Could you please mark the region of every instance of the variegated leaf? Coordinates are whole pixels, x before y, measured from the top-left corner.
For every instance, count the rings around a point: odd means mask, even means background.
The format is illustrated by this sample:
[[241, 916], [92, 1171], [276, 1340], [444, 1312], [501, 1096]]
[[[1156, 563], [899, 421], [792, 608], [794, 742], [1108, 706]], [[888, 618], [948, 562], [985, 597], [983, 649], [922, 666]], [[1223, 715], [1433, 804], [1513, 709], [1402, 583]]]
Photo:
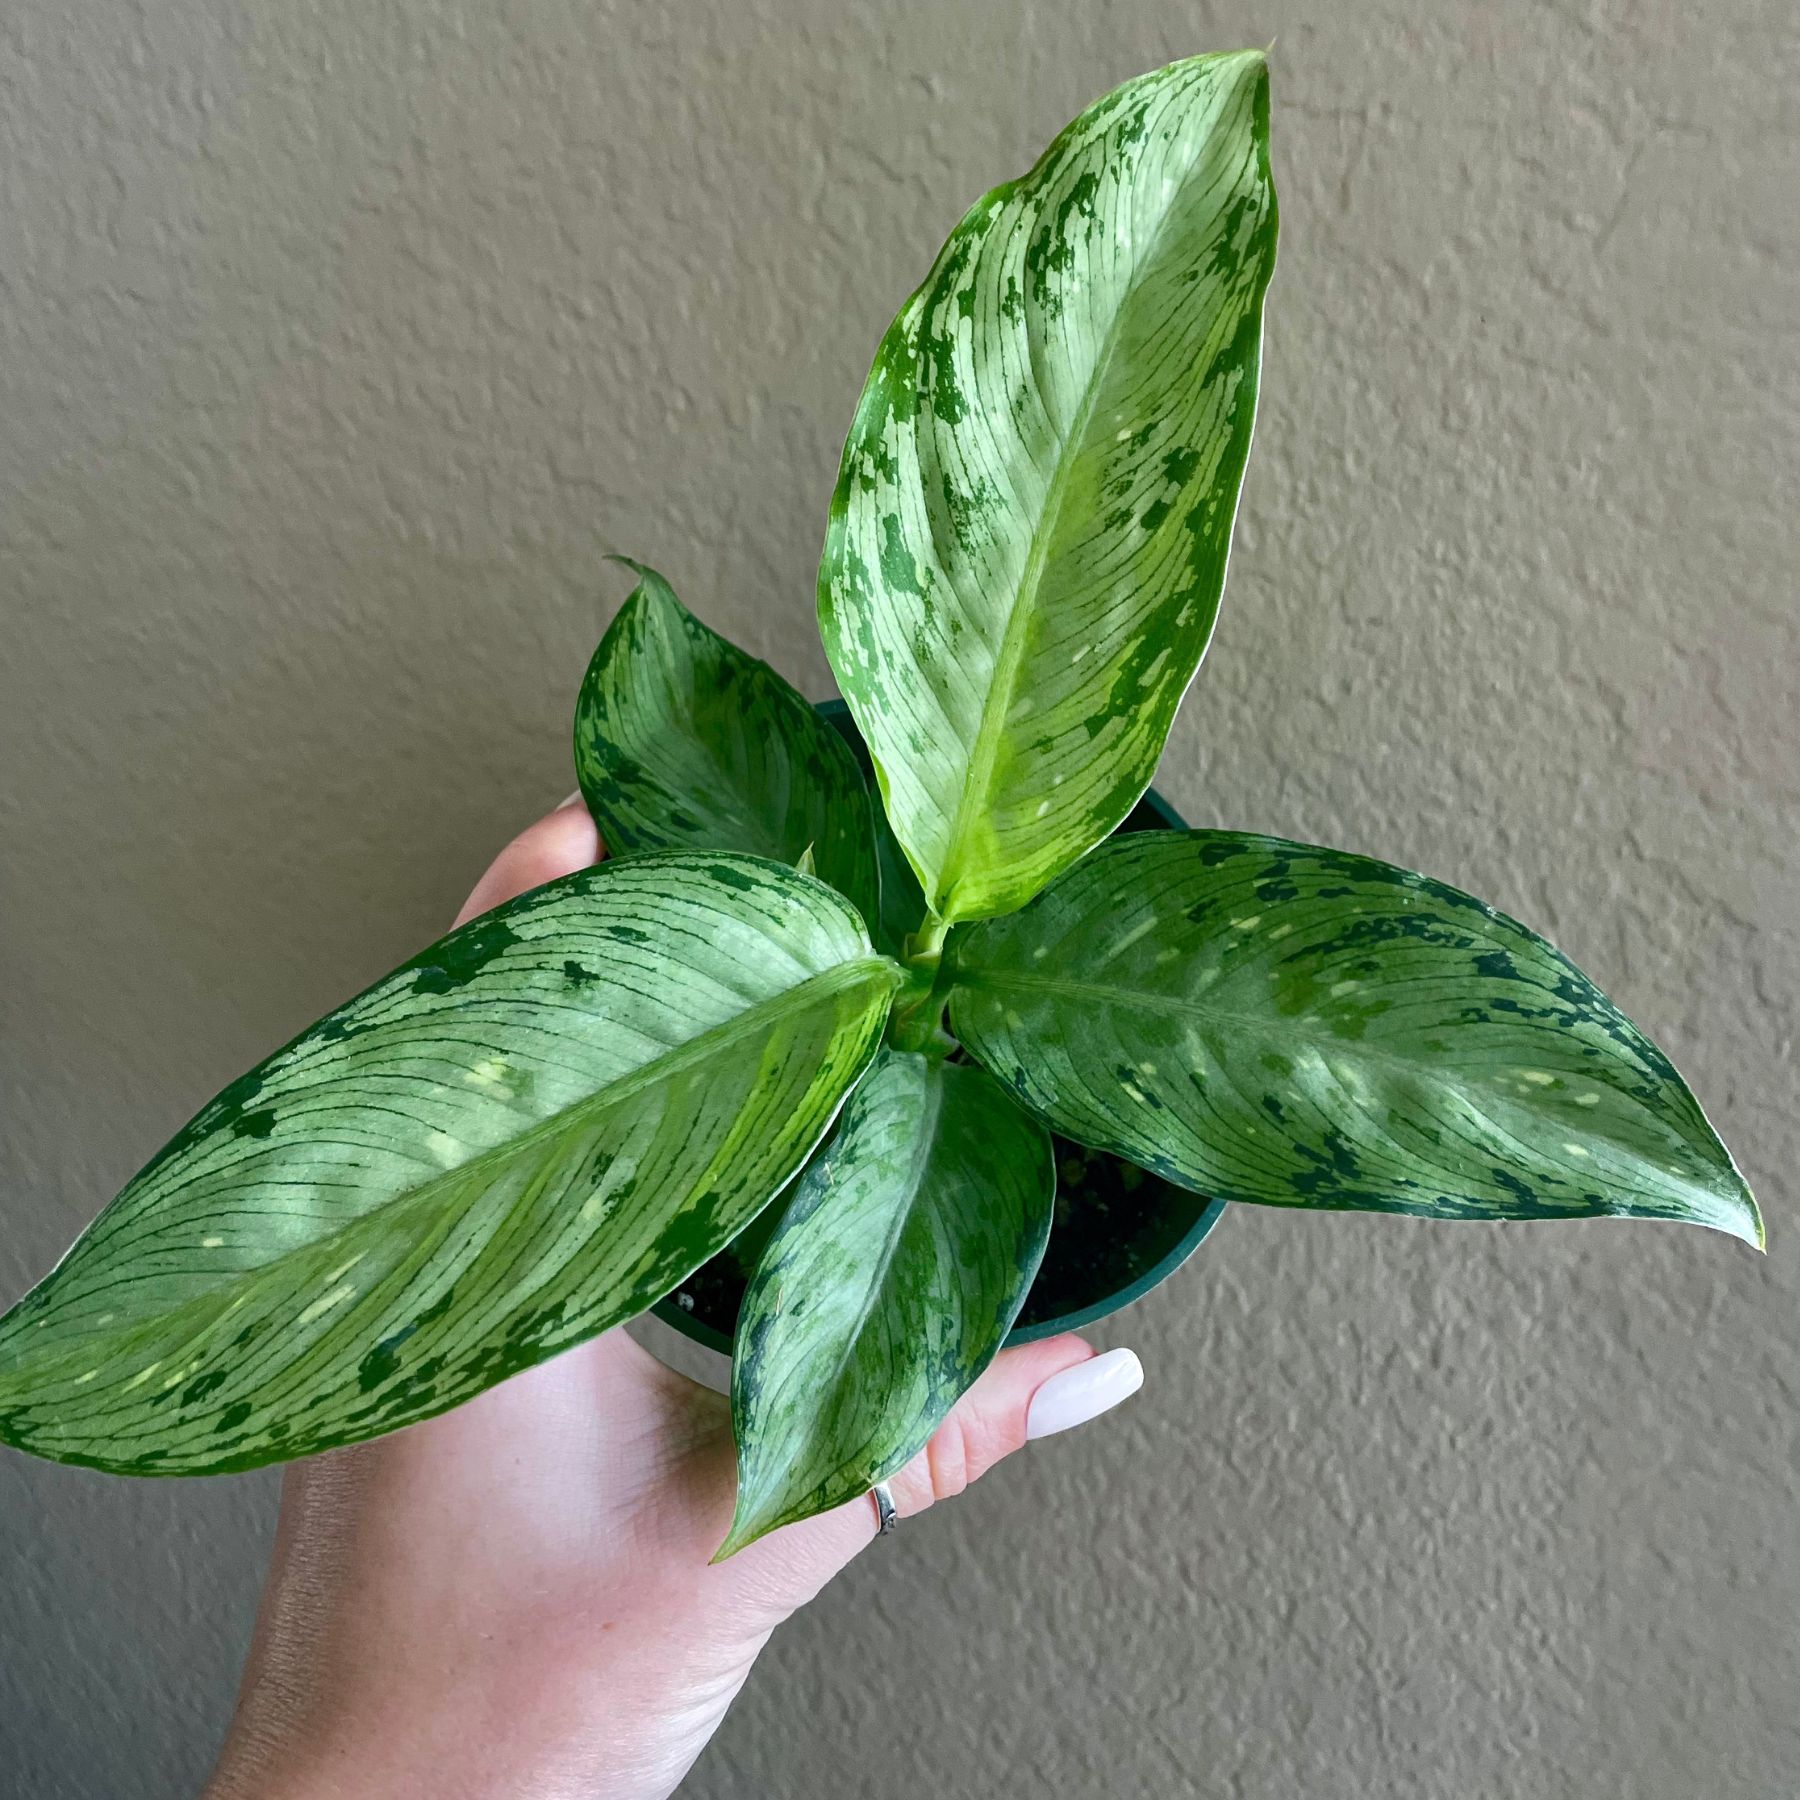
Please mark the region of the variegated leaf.
[[1700, 1222], [1760, 1246], [1763, 1226], [1751, 1194], [1695, 1099], [1666, 1057], [1551, 944], [1467, 894], [1376, 860], [1250, 834], [1200, 831], [1124, 837], [1092, 853], [1020, 913], [957, 934], [951, 1018], [964, 1044], [1060, 1131], [1223, 1200], [1484, 1219], [1538, 1219], [1610, 1214]]
[[733, 1366], [733, 1407], [740, 1466], [736, 1517], [721, 1558], [779, 1526], [839, 1505], [904, 1467], [999, 1350], [1041, 1263], [1051, 1224], [1056, 1181], [1049, 1133], [983, 1071], [887, 1048], [855, 1091], [836, 1137], [808, 1170], [759, 1263], [740, 1310]]
[[851, 898], [873, 931], [879, 922], [872, 810], [866, 783], [846, 745], [805, 699], [769, 666], [747, 654], [694, 618], [656, 571], [619, 557], [641, 577], [595, 651], [578, 696], [574, 729], [575, 763], [583, 794], [612, 856], [675, 848], [724, 848], [805, 867]]
[[1268, 161], [1268, 87], [1263, 55], [1247, 52], [1186, 60], [1125, 84], [1074, 121], [1027, 176], [978, 201], [883, 339], [846, 444], [820, 576], [821, 630], [841, 687], [873, 754], [888, 814], [937, 916], [952, 921], [1010, 911], [1115, 828], [1145, 789], [1216, 616], [1257, 397], [1263, 297], [1275, 256], [1276, 208]]
[[899, 970], [874, 953], [851, 905], [823, 884], [761, 859], [726, 853], [664, 853], [591, 869], [555, 881], [463, 926], [233, 1083], [122, 1191], [53, 1273], [0, 1322], [0, 1439], [50, 1458], [139, 1475], [242, 1469], [374, 1436], [433, 1414], [640, 1311], [722, 1247], [804, 1162], [877, 1045]]

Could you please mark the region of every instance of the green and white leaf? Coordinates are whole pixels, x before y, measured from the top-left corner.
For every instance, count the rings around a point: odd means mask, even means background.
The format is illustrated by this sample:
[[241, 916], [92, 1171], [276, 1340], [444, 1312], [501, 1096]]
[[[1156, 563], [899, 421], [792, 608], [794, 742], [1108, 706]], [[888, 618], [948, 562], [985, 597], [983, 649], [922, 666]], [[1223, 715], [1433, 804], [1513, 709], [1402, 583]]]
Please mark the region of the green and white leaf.
[[1010, 911], [1113, 830], [1149, 784], [1178, 704], [1202, 657], [1216, 616], [1257, 398], [1264, 292], [1274, 266], [1277, 214], [1268, 158], [1268, 85], [1259, 51], [1185, 60], [1125, 84], [1077, 118], [1024, 178], [991, 191], [968, 213], [882, 341], [850, 432], [832, 505], [819, 589], [821, 629], [841, 687], [873, 755], [888, 813], [936, 913], [948, 922]]
[[122, 1191], [55, 1271], [0, 1322], [0, 1439], [43, 1456], [136, 1475], [243, 1469], [375, 1436], [433, 1414], [642, 1310], [730, 1240], [799, 1169], [877, 1046], [899, 970], [873, 953], [854, 908], [824, 885], [767, 861], [719, 852], [651, 855], [566, 876], [467, 924], [322, 1021], [218, 1096]]
[[1053, 1214], [1055, 1175], [1050, 1134], [983, 1071], [886, 1048], [855, 1091], [836, 1137], [803, 1178], [758, 1267], [740, 1310], [733, 1366], [733, 1408], [740, 1467], [736, 1517], [721, 1559], [778, 1526], [839, 1506], [905, 1466], [1003, 1344], [1041, 1263]]
[[1668, 1060], [1562, 953], [1521, 925], [1456, 889], [1372, 859], [1250, 834], [1200, 831], [1119, 838], [1085, 858], [1021, 913], [958, 933], [950, 1018], [966, 1047], [1059, 1131], [1217, 1198], [1268, 1204], [1370, 1209], [1450, 1218], [1537, 1219], [1612, 1214], [1700, 1222], [1761, 1246], [1762, 1224], [1752, 1196], [1694, 1097]]
[[845, 743], [800, 694], [768, 665], [742, 651], [691, 615], [656, 571], [619, 557], [641, 577], [595, 651], [578, 695], [574, 729], [575, 763], [583, 794], [612, 856], [678, 848], [731, 848], [797, 867], [811, 849], [813, 873], [851, 898], [873, 930], [879, 922], [872, 813], [866, 782]]

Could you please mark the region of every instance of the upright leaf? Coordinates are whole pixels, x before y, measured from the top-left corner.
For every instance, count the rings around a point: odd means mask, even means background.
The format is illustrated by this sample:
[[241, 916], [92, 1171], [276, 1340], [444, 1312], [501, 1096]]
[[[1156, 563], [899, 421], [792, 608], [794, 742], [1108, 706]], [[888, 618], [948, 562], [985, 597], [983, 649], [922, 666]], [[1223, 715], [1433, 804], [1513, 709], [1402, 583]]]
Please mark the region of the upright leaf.
[[740, 1311], [733, 1367], [733, 1408], [739, 1459], [738, 1511], [721, 1558], [777, 1527], [839, 1505], [905, 1466], [998, 1351], [1031, 1285], [1048, 1239], [1056, 1184], [1049, 1133], [984, 1072], [885, 1048], [847, 1106], [839, 1134], [803, 1178], [757, 1269]]
[[595, 651], [578, 696], [574, 729], [575, 761], [582, 792], [612, 855], [678, 848], [734, 849], [795, 866], [811, 848], [814, 873], [850, 898], [874, 930], [879, 917], [870, 801], [860, 770], [840, 737], [780, 675], [701, 623], [684, 607], [659, 573], [623, 558], [641, 578]]
[[1220, 1199], [1469, 1218], [1557, 1218], [1612, 1214], [1695, 1221], [1761, 1245], [1762, 1223], [1744, 1180], [1669, 1060], [1552, 945], [1467, 894], [1376, 860], [1243, 833], [1196, 831], [1121, 838], [1086, 857], [1022, 913], [959, 933], [950, 1010], [956, 1032], [982, 1062], [1062, 1131]]
[[873, 754], [889, 815], [940, 918], [968, 919], [1012, 910], [1117, 826], [1146, 787], [1216, 616], [1258, 391], [1263, 297], [1275, 256], [1276, 204], [1268, 166], [1268, 76], [1258, 51], [1186, 60], [1123, 85], [1073, 122], [1026, 177], [991, 191], [968, 213], [882, 341], [845, 448], [819, 581], [821, 630], [841, 687]]
[[55, 1271], [0, 1322], [0, 1439], [47, 1457], [132, 1474], [202, 1473], [249, 1467], [371, 1437], [433, 1414], [642, 1310], [726, 1243], [799, 1168], [877, 1044], [899, 971], [874, 954], [849, 903], [814, 880], [746, 855], [673, 853], [580, 871], [467, 924], [303, 1034], [212, 1101], [116, 1198]]

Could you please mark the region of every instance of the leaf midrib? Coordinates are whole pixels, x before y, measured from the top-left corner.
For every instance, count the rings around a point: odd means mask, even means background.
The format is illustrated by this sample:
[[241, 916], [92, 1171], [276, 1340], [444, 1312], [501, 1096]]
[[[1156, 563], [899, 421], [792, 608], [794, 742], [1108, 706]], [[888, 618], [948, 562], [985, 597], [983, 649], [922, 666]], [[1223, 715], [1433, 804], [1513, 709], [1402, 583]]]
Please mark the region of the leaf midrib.
[[[1189, 1018], [1199, 1025], [1236, 1027], [1268, 1037], [1293, 1036], [1326, 1057], [1324, 1044], [1298, 1031], [1287, 1033], [1267, 1016], [1204, 1007], [1182, 997], [1023, 973], [984, 972], [977, 980], [957, 982], [967, 991], [1008, 987], [1096, 1000], [1102, 1004]], [[1366, 1039], [1332, 1039], [1331, 1043], [1344, 1045], [1343, 1061], [1367, 1063], [1401, 1072], [1414, 1079], [1433, 1079], [1487, 1116], [1475, 1098], [1488, 1090], [1479, 1076], [1472, 1073], [1464, 1080], [1445, 1072], [1441, 1065], [1425, 1065], [1412, 1058], [1370, 1047]], [[1571, 1136], [1587, 1135], [1596, 1143], [1613, 1143], [1575, 1118], [1567, 1122]], [[1673, 1130], [1661, 1113], [1643, 1101], [1635, 1102], [1666, 1130]], [[1621, 1098], [1636, 1099], [1605, 1083], [1594, 1083]]]
[[1153, 990], [1099, 982], [1071, 980], [1054, 975], [1041, 975], [1023, 971], [973, 968], [959, 963], [954, 987], [970, 991], [1005, 988], [1064, 995], [1170, 1015], [1180, 1015], [1238, 1025], [1267, 1027], [1271, 1022], [1266, 1014], [1248, 1014], [1211, 1006], [1187, 996], [1160, 993]]

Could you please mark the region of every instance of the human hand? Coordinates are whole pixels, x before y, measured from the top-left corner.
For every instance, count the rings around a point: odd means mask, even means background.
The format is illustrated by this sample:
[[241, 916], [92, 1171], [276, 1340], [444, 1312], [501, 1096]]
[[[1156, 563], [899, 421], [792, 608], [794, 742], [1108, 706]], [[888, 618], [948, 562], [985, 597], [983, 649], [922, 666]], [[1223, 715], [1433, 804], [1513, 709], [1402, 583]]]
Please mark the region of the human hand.
[[[204, 1800], [357, 1800], [428, 1794], [437, 1799], [658, 1800], [672, 1792], [712, 1733], [774, 1628], [808, 1600], [876, 1535], [876, 1510], [868, 1498], [776, 1532], [712, 1567], [735, 1508], [735, 1461], [728, 1401], [662, 1366], [620, 1328], [516, 1376], [454, 1411], [369, 1443], [293, 1463], [284, 1472], [279, 1529], [235, 1717]], [[954, 1494], [1027, 1440], [1088, 1419], [1134, 1391], [1142, 1374], [1129, 1350], [1098, 1357], [1080, 1337], [1066, 1335], [1002, 1352], [890, 1489], [902, 1519]], [[599, 858], [603, 848], [578, 796], [518, 836], [481, 878], [456, 922]]]

